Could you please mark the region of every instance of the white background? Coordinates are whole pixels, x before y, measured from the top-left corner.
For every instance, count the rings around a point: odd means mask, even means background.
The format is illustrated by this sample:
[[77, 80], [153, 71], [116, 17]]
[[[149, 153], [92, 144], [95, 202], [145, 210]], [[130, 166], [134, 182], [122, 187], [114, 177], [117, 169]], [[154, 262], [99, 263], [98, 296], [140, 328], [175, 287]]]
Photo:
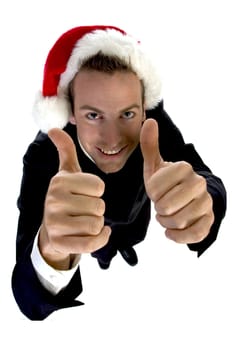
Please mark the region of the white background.
[[[140, 2], [99, 0], [95, 1], [49, 1], [13, 1], [9, 0], [0, 4], [0, 34], [1, 52], [0, 56], [1, 124], [0, 142], [1, 162], [1, 225], [0, 268], [1, 277], [0, 300], [1, 341], [0, 348], [11, 349], [15, 341], [18, 349], [66, 348], [83, 349], [156, 349], [160, 350], [181, 349], [213, 349], [229, 350], [233, 348], [232, 329], [233, 299], [232, 204], [231, 196], [233, 187], [231, 179], [232, 145], [231, 121], [233, 114], [232, 92], [233, 72], [232, 36], [233, 32], [231, 1], [145, 0]], [[86, 306], [63, 310], [53, 314], [43, 322], [31, 322], [21, 314], [12, 296], [10, 283], [15, 254], [15, 238], [18, 214], [16, 206], [22, 171], [22, 157], [37, 131], [30, 114], [35, 92], [40, 89], [43, 66], [48, 51], [60, 34], [74, 26], [89, 24], [109, 24], [121, 27], [144, 43], [150, 45], [162, 75], [165, 109], [182, 132], [187, 142], [193, 142], [204, 160], [216, 174], [222, 178], [228, 191], [228, 213], [222, 224], [217, 240], [200, 259], [184, 245], [179, 245], [165, 239], [162, 228], [153, 219], [146, 240], [136, 247], [140, 263], [134, 268], [127, 265], [120, 256], [116, 257], [108, 271], [99, 270], [95, 259], [84, 255], [81, 263], [84, 291], [80, 297]]]

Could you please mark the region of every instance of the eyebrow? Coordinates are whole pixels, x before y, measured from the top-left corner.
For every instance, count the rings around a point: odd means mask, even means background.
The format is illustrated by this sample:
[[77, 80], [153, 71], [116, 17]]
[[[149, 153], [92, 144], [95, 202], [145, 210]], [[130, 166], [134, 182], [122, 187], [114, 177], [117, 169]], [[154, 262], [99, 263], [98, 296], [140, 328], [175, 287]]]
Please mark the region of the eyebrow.
[[[80, 107], [79, 110], [90, 110], [94, 111], [98, 113], [104, 113], [103, 111], [93, 106], [88, 105], [84, 105]], [[140, 109], [140, 106], [137, 104], [133, 104], [129, 106], [128, 106], [125, 108], [119, 111], [121, 113], [125, 112], [132, 109]]]

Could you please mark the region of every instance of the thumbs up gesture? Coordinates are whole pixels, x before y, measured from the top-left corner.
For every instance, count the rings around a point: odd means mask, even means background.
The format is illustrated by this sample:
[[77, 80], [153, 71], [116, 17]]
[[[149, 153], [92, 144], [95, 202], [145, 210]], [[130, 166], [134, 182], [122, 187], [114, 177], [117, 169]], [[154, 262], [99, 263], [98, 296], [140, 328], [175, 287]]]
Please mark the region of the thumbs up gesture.
[[158, 126], [156, 120], [149, 119], [144, 122], [141, 132], [140, 139], [140, 143], [144, 161], [144, 181], [146, 190], [149, 198], [153, 201], [156, 212], [156, 219], [165, 229], [166, 236], [172, 240], [181, 243], [194, 243], [202, 241], [208, 234], [214, 220], [214, 216], [212, 206], [212, 199], [207, 191], [206, 180], [195, 172], [190, 164], [183, 161], [173, 163], [164, 161], [160, 154], [158, 141], [159, 137]]
[[109, 238], [111, 231], [110, 227], [104, 226], [104, 218], [105, 204], [101, 197], [104, 191], [105, 186], [103, 181], [98, 177], [92, 174], [83, 173], [81, 170], [73, 141], [67, 133], [59, 129], [51, 129], [48, 135], [58, 150], [59, 158], [59, 171], [51, 180], [46, 196], [44, 210], [44, 214], [39, 237], [39, 248], [42, 255], [48, 264], [58, 269], [69, 269], [72, 259], [78, 254], [91, 252], [100, 248], [106, 244]]

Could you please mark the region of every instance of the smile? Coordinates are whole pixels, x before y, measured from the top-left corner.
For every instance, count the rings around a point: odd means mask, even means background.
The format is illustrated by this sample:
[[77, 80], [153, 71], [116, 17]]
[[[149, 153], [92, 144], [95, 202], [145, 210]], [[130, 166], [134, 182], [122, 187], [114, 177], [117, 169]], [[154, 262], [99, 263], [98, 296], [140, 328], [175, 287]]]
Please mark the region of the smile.
[[119, 152], [123, 149], [113, 150], [108, 150], [100, 149], [103, 154], [110, 155], [115, 155], [119, 153], [121, 153]]
[[100, 153], [105, 156], [117, 156], [121, 154], [127, 147], [128, 146], [125, 146], [120, 148], [114, 149], [101, 148], [97, 147], [97, 148]]

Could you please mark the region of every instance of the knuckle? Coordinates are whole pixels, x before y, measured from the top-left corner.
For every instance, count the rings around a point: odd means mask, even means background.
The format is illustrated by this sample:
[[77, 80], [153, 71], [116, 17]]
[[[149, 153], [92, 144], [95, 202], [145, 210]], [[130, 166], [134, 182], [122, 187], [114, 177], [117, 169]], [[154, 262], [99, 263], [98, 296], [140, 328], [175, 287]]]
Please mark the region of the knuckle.
[[184, 230], [188, 225], [187, 221], [183, 218], [181, 219], [180, 217], [174, 216], [172, 219], [172, 227], [174, 227], [176, 229], [180, 230]]
[[55, 243], [59, 240], [61, 235], [58, 233], [60, 232], [59, 228], [57, 224], [54, 220], [47, 219], [46, 222], [46, 228], [48, 233], [48, 237], [51, 244]]
[[188, 172], [193, 171], [192, 165], [189, 163], [185, 161], [183, 161], [181, 162], [183, 166]]
[[215, 218], [213, 211], [211, 209], [211, 214], [209, 215], [210, 219], [210, 227], [213, 225]]
[[206, 191], [207, 187], [206, 179], [202, 176], [201, 175], [197, 175], [199, 188], [203, 190], [204, 191]]
[[194, 243], [196, 243], [200, 242], [205, 238], [207, 234], [206, 229], [204, 229], [204, 225], [203, 224], [201, 228], [199, 225], [194, 225], [191, 230], [192, 235]]
[[103, 180], [96, 176], [96, 181], [95, 185], [96, 187], [96, 191], [98, 195], [98, 196], [102, 196], [104, 192], [105, 188], [105, 182], [104, 184]]
[[195, 241], [196, 243], [200, 242], [205, 238], [206, 234], [203, 230], [198, 230], [194, 229], [193, 232], [193, 236], [195, 237]]
[[78, 174], [80, 181], [80, 183], [85, 183], [87, 187], [88, 186], [89, 186], [95, 196], [100, 197], [103, 195], [105, 188], [105, 184], [103, 180], [99, 177], [96, 175], [88, 173], [80, 173]]
[[96, 214], [101, 216], [104, 215], [105, 209], [105, 203], [103, 199], [99, 198], [96, 200], [95, 207]]
[[166, 229], [165, 232], [165, 236], [169, 239], [177, 243], [179, 242], [178, 235], [173, 233], [175, 232], [174, 231], [169, 229]]
[[109, 228], [105, 227], [103, 228], [102, 228], [100, 233], [97, 235], [93, 237], [89, 238], [85, 242], [85, 248], [84, 246], [85, 251], [90, 253], [99, 249], [106, 245], [109, 239], [109, 238], [111, 231]]
[[172, 240], [176, 243], [182, 243], [181, 238], [178, 234], [172, 234], [168, 231], [169, 232], [165, 233], [167, 237], [168, 238]]
[[48, 217], [53, 218], [53, 217], [57, 217], [58, 213], [60, 210], [58, 203], [54, 202], [54, 200], [50, 198], [49, 197], [46, 201], [45, 212], [46, 213]]
[[89, 220], [89, 232], [94, 235], [95, 235], [99, 234], [102, 228], [103, 228], [104, 222], [104, 218], [102, 217], [94, 217]]
[[154, 205], [155, 209], [157, 213], [163, 216], [167, 216], [171, 214], [171, 210], [169, 205], [166, 200], [165, 202], [162, 198], [161, 200], [160, 200], [156, 203]]
[[58, 172], [55, 176], [54, 175], [50, 181], [50, 190], [58, 190], [56, 189], [60, 188], [64, 186], [65, 179], [65, 176], [63, 174], [59, 173]]
[[207, 193], [205, 197], [206, 197], [205, 200], [204, 202], [203, 200], [203, 205], [205, 209], [207, 214], [209, 214], [210, 217], [214, 217], [213, 210], [213, 200], [209, 193]]
[[105, 188], [105, 184], [101, 181], [102, 182], [98, 184], [97, 189], [98, 195], [101, 196], [103, 195]]
[[180, 161], [176, 163], [175, 163], [178, 171], [184, 171], [188, 173], [192, 172], [193, 170], [193, 169], [190, 163], [189, 163], [185, 161]]
[[47, 202], [49, 200], [54, 201], [58, 199], [59, 198], [63, 197], [67, 184], [67, 180], [64, 175], [56, 174], [50, 181], [46, 197]]
[[63, 222], [64, 222], [65, 219], [63, 207], [58, 203], [51, 200], [51, 201], [46, 202], [44, 210], [44, 217], [46, 221], [46, 226], [54, 231], [56, 231], [58, 226], [59, 225]]
[[169, 216], [165, 217], [161, 216], [163, 217], [158, 216], [158, 220], [163, 227], [172, 229], [176, 230], [180, 230], [180, 231], [185, 229], [188, 227], [188, 223], [186, 219], [177, 215], [173, 215], [175, 216]]
[[208, 230], [208, 233], [209, 231], [212, 226], [214, 222], [214, 218], [215, 219], [213, 211], [211, 209], [211, 212], [205, 216], [206, 218], [206, 226]]

